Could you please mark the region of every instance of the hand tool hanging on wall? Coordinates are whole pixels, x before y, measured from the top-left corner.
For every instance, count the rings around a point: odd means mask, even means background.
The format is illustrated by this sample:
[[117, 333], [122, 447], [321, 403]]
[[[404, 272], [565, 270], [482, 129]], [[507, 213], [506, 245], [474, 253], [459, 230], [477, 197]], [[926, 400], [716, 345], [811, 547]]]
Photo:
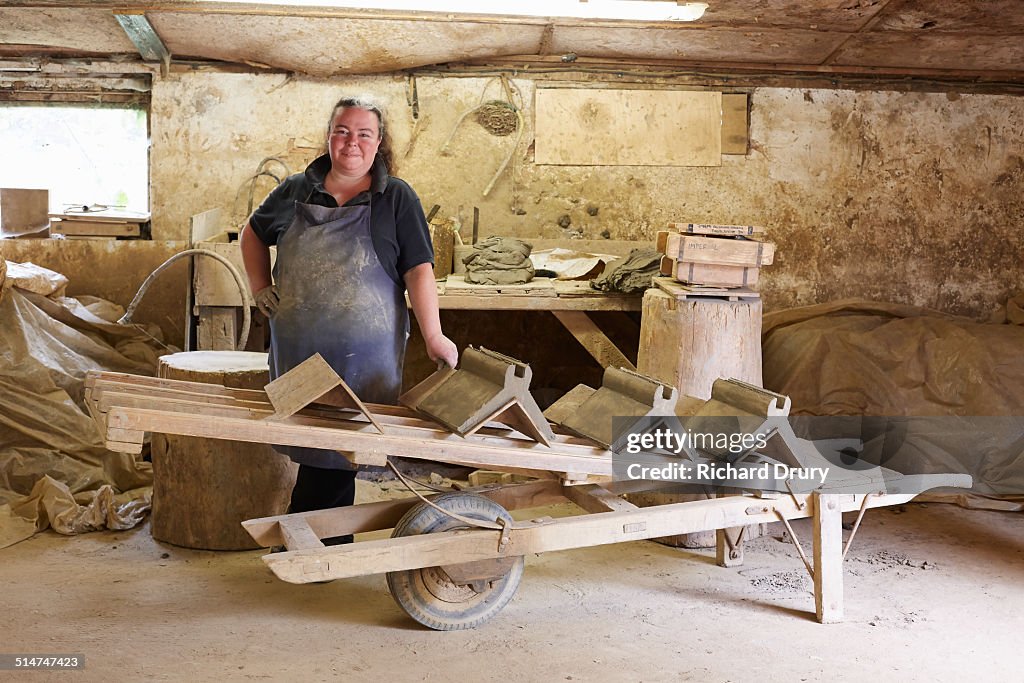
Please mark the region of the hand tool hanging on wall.
[[[243, 182], [236, 193], [235, 202], [237, 204], [238, 197], [242, 190], [248, 186], [248, 198], [245, 216], [247, 218], [252, 214], [256, 182], [259, 178], [264, 176], [273, 178], [278, 185], [291, 174], [287, 165], [281, 158], [272, 156], [263, 159], [257, 168], [256, 173]], [[267, 169], [267, 165], [271, 162], [279, 164], [283, 169], [283, 174], [279, 175], [271, 172]]]
[[516, 132], [514, 142], [494, 175], [482, 193], [484, 197], [488, 195], [512, 159], [521, 139], [525, 125], [521, 107], [516, 105], [514, 94], [519, 94], [520, 105], [522, 96], [504, 73], [500, 78], [506, 100], [498, 100], [484, 101], [488, 84], [484, 87], [479, 104], [460, 115], [447, 138], [439, 150], [442, 155], [446, 155], [449, 146], [462, 122], [471, 115], [475, 114], [477, 122], [492, 135], [504, 137]]

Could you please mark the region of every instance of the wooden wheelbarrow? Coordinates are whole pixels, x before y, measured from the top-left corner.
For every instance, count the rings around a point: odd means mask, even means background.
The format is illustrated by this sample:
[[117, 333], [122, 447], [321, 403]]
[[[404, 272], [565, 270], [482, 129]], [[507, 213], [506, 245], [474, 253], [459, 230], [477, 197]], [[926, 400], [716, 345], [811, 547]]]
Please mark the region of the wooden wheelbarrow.
[[[743, 528], [753, 524], [783, 521], [813, 579], [817, 620], [830, 623], [843, 618], [842, 563], [853, 537], [843, 546], [841, 514], [859, 512], [853, 534], [867, 509], [906, 503], [923, 490], [941, 486], [970, 487], [969, 476], [946, 474], [905, 476], [883, 468], [866, 469], [809, 491], [798, 487], [782, 492], [744, 491], [718, 498], [638, 508], [616, 494], [651, 487], [651, 481], [612, 482], [613, 453], [587, 439], [557, 433], [546, 446], [508, 427], [487, 425], [463, 437], [451, 433], [406, 408], [368, 404], [350, 412], [307, 407], [281, 419], [265, 392], [112, 373], [89, 373], [86, 402], [112, 450], [139, 452], [145, 431], [266, 443], [299, 445], [344, 450], [355, 464], [386, 464], [388, 454], [532, 475], [538, 481], [462, 491], [245, 521], [243, 525], [260, 545], [287, 549], [262, 557], [277, 577], [295, 584], [383, 573], [398, 604], [417, 622], [436, 630], [471, 629], [495, 617], [517, 591], [527, 554], [717, 530], [717, 563], [729, 567], [743, 563]], [[742, 416], [762, 411], [766, 426], [757, 428], [774, 446], [771, 458], [754, 450], [742, 456], [761, 462], [815, 462], [815, 451], [784, 426], [772, 425], [770, 415], [788, 411], [788, 400], [735, 400], [742, 393], [734, 383], [719, 390], [719, 403], [738, 404]], [[515, 520], [509, 512], [566, 501], [576, 504], [585, 513], [570, 517]], [[391, 529], [392, 538], [325, 547], [320, 538]], [[813, 519], [813, 558], [807, 558], [788, 522], [802, 518]], [[713, 461], [715, 456], [690, 448], [684, 454], [692, 462]]]

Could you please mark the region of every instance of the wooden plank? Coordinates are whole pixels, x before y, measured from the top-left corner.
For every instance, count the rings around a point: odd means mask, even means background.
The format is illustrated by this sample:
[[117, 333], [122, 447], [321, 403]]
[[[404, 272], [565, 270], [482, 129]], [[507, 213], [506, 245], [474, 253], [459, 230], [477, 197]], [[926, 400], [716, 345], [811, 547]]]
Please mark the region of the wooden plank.
[[760, 293], [747, 287], [723, 287], [706, 285], [686, 284], [679, 282], [673, 278], [655, 277], [652, 282], [657, 289], [679, 301], [688, 301], [692, 299], [703, 300], [709, 297], [720, 298], [735, 302], [754, 302], [760, 300]]
[[531, 245], [534, 251], [558, 248], [568, 249], [579, 252], [594, 254], [604, 254], [616, 256], [626, 256], [634, 249], [652, 246], [650, 240], [626, 240], [573, 238], [569, 239], [563, 238], [524, 237], [523, 240]]
[[[210, 418], [216, 417], [246, 419], [265, 419], [274, 415], [270, 406], [228, 404], [224, 405], [160, 396], [148, 396], [143, 394], [112, 391], [103, 391], [94, 397], [98, 410], [109, 415], [110, 411], [117, 408], [131, 408], [150, 409], [187, 414], [200, 415]], [[159, 431], [146, 429], [145, 431]]]
[[488, 295], [462, 294], [463, 290], [458, 290], [460, 294], [447, 294], [439, 295], [439, 308], [447, 310], [486, 310], [490, 311], [507, 310], [552, 311], [556, 310], [581, 311], [613, 310], [620, 311], [639, 311], [641, 306], [641, 299], [640, 295], [606, 294], [590, 288], [589, 282], [579, 283], [560, 282], [555, 285], [557, 296], [540, 296], [516, 295], [506, 292], [499, 295]]
[[666, 166], [721, 166], [721, 126], [722, 106], [721, 93], [694, 91], [540, 88], [535, 94], [535, 163], [558, 165], [643, 165]]
[[[498, 532], [490, 530], [465, 530], [358, 543], [315, 551], [302, 551], [265, 555], [263, 560], [279, 578], [293, 584], [434, 566], [441, 562], [449, 564], [585, 547], [712, 530], [723, 527], [777, 521], [774, 510], [778, 509], [789, 519], [808, 517], [807, 505], [800, 509], [792, 498], [777, 499], [753, 512], [748, 512], [753, 498], [738, 496], [563, 518], [547, 524], [514, 528], [504, 551], [498, 552]], [[803, 505], [808, 496], [799, 494], [796, 499]]]
[[603, 368], [612, 367], [622, 367], [632, 370], [637, 368], [597, 326], [584, 311], [552, 311], [552, 313], [573, 336]]
[[309, 549], [324, 548], [325, 546], [318, 536], [304, 519], [300, 517], [284, 517], [279, 520], [278, 525], [280, 536], [282, 543], [289, 551]]
[[[420, 499], [413, 496], [401, 499], [361, 504], [347, 507], [313, 511], [244, 521], [242, 525], [259, 545], [266, 547], [284, 544], [279, 522], [286, 519], [302, 520], [319, 538], [324, 538], [389, 529], [394, 527], [404, 514], [412, 507], [420, 503]], [[499, 487], [484, 487], [466, 491], [484, 496], [498, 503], [507, 510], [524, 509], [563, 502], [562, 486], [554, 479]], [[437, 495], [430, 495], [425, 497], [432, 500]]]
[[721, 153], [732, 155], [746, 155], [748, 146], [748, 95], [741, 93], [727, 93], [722, 95]]
[[700, 223], [684, 223], [674, 222], [669, 224], [669, 229], [674, 232], [713, 236], [752, 236], [764, 232], [763, 228], [751, 225], [735, 225]]
[[[196, 306], [228, 306], [241, 307], [242, 300], [238, 285], [224, 264], [209, 256], [197, 256], [193, 258], [194, 266], [193, 284]], [[231, 235], [225, 232], [221, 232], [196, 243], [195, 247], [213, 252], [227, 259], [244, 275], [245, 271], [240, 249], [240, 243], [236, 240], [229, 242]], [[276, 246], [271, 246], [270, 251], [272, 268], [276, 258]]]
[[190, 230], [189, 234], [190, 244], [194, 246], [201, 242], [209, 240], [214, 236], [222, 232], [221, 226], [222, 222], [222, 211], [219, 207], [201, 212], [190, 217]]
[[639, 508], [635, 505], [619, 497], [619, 496], [596, 484], [586, 484], [584, 485], [565, 487], [564, 492], [566, 497], [572, 502], [590, 513], [597, 513], [634, 510]]
[[[132, 14], [125, 14], [115, 13], [115, 18], [135, 46], [144, 61], [162, 62], [165, 66], [170, 63], [171, 54], [152, 26], [144, 13]], [[166, 66], [163, 75], [166, 75]]]
[[104, 447], [107, 449], [115, 452], [133, 454], [140, 454], [143, 449], [143, 444], [134, 442], [124, 442], [108, 440], [105, 440]]
[[813, 497], [814, 557], [814, 589], [817, 620], [821, 623], [836, 623], [843, 619], [843, 599], [842, 516], [843, 506], [835, 494], [824, 495], [815, 493]]
[[181, 380], [174, 380], [157, 377], [105, 371], [89, 371], [86, 376], [85, 388], [99, 388], [107, 390], [125, 391], [129, 388], [135, 387], [140, 389], [151, 388], [167, 389], [196, 396], [204, 394], [222, 396], [230, 396], [239, 400], [268, 401], [264, 390], [229, 388], [219, 384], [211, 384]]
[[199, 309], [197, 335], [197, 350], [224, 351], [236, 350], [239, 336], [239, 308], [201, 305]]
[[471, 294], [481, 296], [495, 296], [508, 294], [521, 296], [542, 297], [553, 297], [557, 295], [552, 278], [535, 278], [529, 282], [525, 283], [505, 285], [486, 285], [469, 283], [465, 281], [465, 275], [458, 275], [452, 274], [447, 277], [444, 290], [446, 295], [459, 294]]
[[48, 214], [50, 218], [65, 220], [85, 220], [97, 222], [122, 223], [142, 223], [150, 220], [151, 216], [148, 212], [138, 212], [122, 210], [108, 209], [100, 211], [73, 211], [69, 209], [59, 213], [52, 213]]
[[106, 440], [123, 443], [132, 443], [143, 444], [145, 431], [137, 430], [129, 430], [113, 428], [106, 429]]
[[64, 218], [66, 219], [50, 221], [50, 235], [81, 236], [126, 237], [139, 237], [141, 232], [139, 223], [85, 220]]
[[441, 430], [388, 426], [386, 439], [366, 429], [369, 425], [347, 421], [335, 421], [296, 415], [282, 422], [229, 416], [219, 417], [198, 413], [165, 411], [146, 408], [117, 406], [110, 409], [107, 415], [107, 426], [156, 432], [261, 443], [276, 443], [356, 452], [353, 462], [361, 464], [359, 453], [377, 451], [392, 455], [472, 465], [486, 469], [521, 468], [584, 475], [613, 475], [611, 455], [602, 449], [569, 442], [558, 436], [551, 448], [526, 439], [486, 436], [479, 433], [466, 438]]

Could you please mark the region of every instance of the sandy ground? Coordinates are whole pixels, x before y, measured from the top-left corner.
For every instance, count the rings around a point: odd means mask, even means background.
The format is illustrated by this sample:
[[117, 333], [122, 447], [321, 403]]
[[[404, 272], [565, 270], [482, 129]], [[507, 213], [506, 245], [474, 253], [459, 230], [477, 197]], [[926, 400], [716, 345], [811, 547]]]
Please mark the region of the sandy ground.
[[[678, 550], [646, 541], [531, 556], [517, 596], [495, 619], [473, 631], [440, 633], [420, 628], [392, 601], [382, 575], [319, 584], [291, 585], [275, 579], [259, 559], [262, 552], [221, 553], [187, 550], [153, 542], [147, 525], [125, 532], [103, 532], [68, 538], [47, 532], [0, 552], [5, 617], [0, 624], [0, 653], [84, 653], [85, 670], [74, 672], [0, 672], [1, 681], [250, 681], [727, 681], [800, 680], [906, 681], [1021, 680], [1024, 657], [1019, 635], [1024, 628], [1024, 518], [1018, 514], [963, 510], [946, 504], [912, 504], [868, 513], [845, 569], [845, 623], [824, 626], [814, 622], [811, 586], [793, 546], [782, 539], [782, 529], [747, 544], [746, 566], [726, 570], [715, 565], [712, 551]], [[807, 547], [811, 544], [806, 520], [794, 525]]]

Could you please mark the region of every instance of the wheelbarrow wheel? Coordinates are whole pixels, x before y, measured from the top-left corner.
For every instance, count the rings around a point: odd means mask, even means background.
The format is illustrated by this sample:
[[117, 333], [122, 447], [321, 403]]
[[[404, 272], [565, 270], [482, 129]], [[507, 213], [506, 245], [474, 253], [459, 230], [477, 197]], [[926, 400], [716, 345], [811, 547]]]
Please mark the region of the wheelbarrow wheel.
[[[470, 563], [485, 566], [482, 579], [477, 576], [459, 583], [449, 573], [470, 565], [453, 565], [447, 569], [440, 566], [387, 573], [387, 581], [391, 594], [401, 608], [417, 622], [434, 630], [459, 630], [475, 628], [495, 616], [515, 594], [523, 574], [524, 558], [520, 556], [496, 561], [494, 565], [483, 563]], [[423, 503], [419, 503], [404, 515], [393, 531], [393, 538], [441, 532], [468, 528], [464, 523]], [[513, 519], [504, 508], [487, 498], [474, 494], [457, 492], [437, 496], [432, 502], [444, 509], [472, 519], [494, 521], [499, 517], [511, 523]]]

